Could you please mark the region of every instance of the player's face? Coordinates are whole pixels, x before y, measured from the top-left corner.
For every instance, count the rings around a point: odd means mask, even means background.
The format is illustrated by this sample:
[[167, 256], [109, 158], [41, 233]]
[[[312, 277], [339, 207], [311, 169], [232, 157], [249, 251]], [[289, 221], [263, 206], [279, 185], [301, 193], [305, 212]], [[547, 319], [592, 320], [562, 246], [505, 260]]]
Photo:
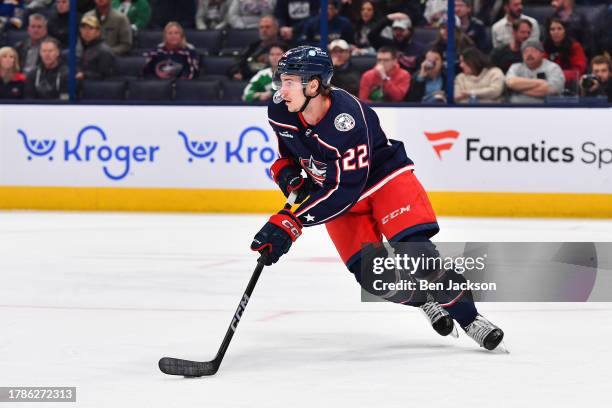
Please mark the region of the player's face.
[[281, 84], [280, 93], [287, 107], [290, 112], [298, 112], [304, 103], [305, 99], [303, 88], [302, 79], [300, 76], [283, 74], [281, 77]]

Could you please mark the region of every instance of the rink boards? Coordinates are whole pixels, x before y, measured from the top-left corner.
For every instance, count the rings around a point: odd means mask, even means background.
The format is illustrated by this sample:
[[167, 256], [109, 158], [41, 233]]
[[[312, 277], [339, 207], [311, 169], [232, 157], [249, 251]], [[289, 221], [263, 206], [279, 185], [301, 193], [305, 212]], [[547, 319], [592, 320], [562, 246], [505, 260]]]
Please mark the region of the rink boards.
[[[268, 124], [265, 107], [220, 106], [37, 106], [1, 105], [0, 110], [0, 208], [83, 210], [246, 212], [272, 212], [284, 201], [269, 177], [268, 168], [277, 156], [277, 140]], [[612, 217], [612, 109], [482, 108], [376, 108], [388, 137], [403, 141], [409, 155], [416, 164], [416, 173], [427, 190], [438, 213], [442, 215], [566, 217]]]

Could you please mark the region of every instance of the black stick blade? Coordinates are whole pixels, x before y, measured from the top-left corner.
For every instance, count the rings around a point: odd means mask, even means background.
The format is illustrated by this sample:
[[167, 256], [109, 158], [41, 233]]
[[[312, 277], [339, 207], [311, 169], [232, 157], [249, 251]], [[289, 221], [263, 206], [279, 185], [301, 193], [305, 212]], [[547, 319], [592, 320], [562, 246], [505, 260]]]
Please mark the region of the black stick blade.
[[178, 375], [188, 377], [197, 377], [214, 375], [217, 371], [219, 367], [214, 360], [209, 362], [201, 362], [164, 357], [159, 360], [159, 368], [163, 373], [171, 375]]

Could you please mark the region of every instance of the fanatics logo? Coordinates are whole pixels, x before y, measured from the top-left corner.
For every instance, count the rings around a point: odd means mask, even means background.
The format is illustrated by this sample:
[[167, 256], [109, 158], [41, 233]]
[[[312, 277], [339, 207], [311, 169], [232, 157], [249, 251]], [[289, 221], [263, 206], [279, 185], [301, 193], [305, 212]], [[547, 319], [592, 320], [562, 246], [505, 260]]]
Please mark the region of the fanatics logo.
[[300, 158], [300, 164], [305, 170], [313, 179], [316, 183], [322, 186], [326, 176], [326, 165], [325, 163], [314, 160], [312, 156], [308, 159]]
[[337, 130], [345, 132], [350, 130], [354, 128], [355, 124], [355, 121], [353, 117], [349, 114], [345, 113], [341, 113], [336, 118], [335, 117], [334, 124]]
[[460, 133], [454, 130], [445, 130], [447, 131], [435, 132], [423, 132], [427, 138], [431, 143], [434, 150], [441, 161], [442, 159], [441, 153], [444, 151], [450, 150], [460, 135]]

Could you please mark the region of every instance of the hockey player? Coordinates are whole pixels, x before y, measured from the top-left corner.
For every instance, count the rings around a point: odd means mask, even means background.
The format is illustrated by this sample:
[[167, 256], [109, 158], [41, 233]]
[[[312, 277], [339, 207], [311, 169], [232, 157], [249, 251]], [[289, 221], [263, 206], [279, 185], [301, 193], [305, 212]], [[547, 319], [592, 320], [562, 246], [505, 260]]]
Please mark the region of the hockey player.
[[[366, 290], [362, 268], [367, 261], [361, 245], [380, 246], [383, 234], [398, 253], [416, 245], [421, 253], [433, 256], [439, 255], [430, 238], [439, 231], [436, 218], [425, 191], [413, 173], [414, 164], [406, 155], [403, 143], [387, 138], [374, 111], [344, 90], [330, 87], [333, 65], [327, 52], [317, 47], [301, 46], [285, 53], [279, 62], [273, 83], [277, 91], [268, 105], [268, 119], [277, 136], [280, 158], [271, 166], [271, 175], [286, 196], [295, 191], [299, 205], [296, 211], [283, 210], [272, 216], [254, 238], [250, 249], [261, 252], [265, 265], [275, 264], [301, 234], [303, 227], [324, 224], [344, 263]], [[478, 314], [470, 292], [457, 290], [416, 292], [375, 293], [394, 302], [419, 307], [424, 311], [434, 329], [443, 336], [454, 331], [453, 319], [481, 346], [489, 350], [496, 348], [503, 339], [503, 331]], [[422, 269], [409, 277], [432, 282], [465, 281], [464, 277], [452, 271]]]

